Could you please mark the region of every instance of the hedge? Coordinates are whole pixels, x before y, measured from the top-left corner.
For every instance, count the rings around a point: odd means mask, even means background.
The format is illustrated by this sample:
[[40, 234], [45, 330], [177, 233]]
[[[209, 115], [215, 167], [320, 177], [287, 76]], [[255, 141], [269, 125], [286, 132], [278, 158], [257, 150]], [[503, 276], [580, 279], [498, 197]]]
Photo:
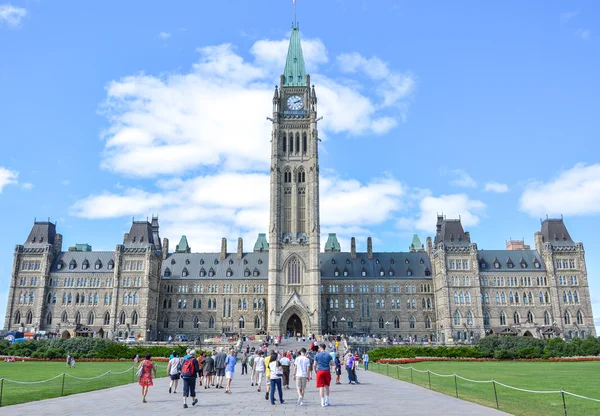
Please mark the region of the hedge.
[[174, 350], [181, 356], [185, 355], [186, 350], [186, 346], [147, 346], [133, 345], [131, 346], [105, 339], [81, 337], [77, 338], [63, 339], [35, 340], [31, 340], [21, 343], [15, 343], [11, 345], [8, 341], [0, 340], [0, 355], [49, 359], [62, 358], [66, 357], [67, 353], [71, 353], [76, 359], [87, 358], [126, 359], [132, 359], [137, 353], [142, 357], [149, 352], [154, 357], [168, 357]]
[[555, 338], [544, 340], [531, 337], [513, 337], [492, 335], [481, 339], [473, 346], [402, 346], [380, 347], [369, 352], [370, 359], [374, 361], [382, 359], [426, 357], [465, 358], [525, 359], [547, 359], [555, 357], [571, 357], [600, 355], [600, 339], [591, 337], [584, 339], [577, 339], [567, 342], [560, 338]]

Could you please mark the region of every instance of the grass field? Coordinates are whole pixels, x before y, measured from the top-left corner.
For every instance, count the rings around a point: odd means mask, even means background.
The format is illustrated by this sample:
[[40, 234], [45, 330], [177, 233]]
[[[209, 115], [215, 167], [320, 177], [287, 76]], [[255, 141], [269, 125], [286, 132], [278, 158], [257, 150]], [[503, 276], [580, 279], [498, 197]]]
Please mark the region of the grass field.
[[[468, 382], [459, 378], [455, 381], [455, 377], [441, 377], [428, 374], [426, 370], [441, 374], [451, 375], [455, 374], [473, 380], [495, 380], [507, 385], [529, 390], [563, 390], [583, 396], [600, 399], [600, 362], [514, 362], [499, 361], [495, 362], [427, 362], [411, 364], [412, 367], [425, 372], [409, 371], [409, 365], [401, 365], [399, 370], [395, 365], [370, 364], [370, 369], [404, 381], [411, 381], [415, 384], [428, 388], [431, 379], [431, 389], [445, 394], [456, 396], [456, 386], [459, 398], [495, 408], [496, 404], [493, 384]], [[496, 384], [499, 409], [512, 414], [530, 416], [536, 415], [553, 416], [564, 415], [562, 394], [539, 394], [522, 392], [506, 388]], [[567, 415], [600, 415], [600, 403], [565, 395]]]
[[[0, 404], [2, 407], [15, 404], [101, 389], [125, 384], [137, 381], [134, 370], [129, 369], [133, 366], [132, 360], [122, 362], [77, 362], [76, 368], [66, 368], [64, 362], [22, 362], [8, 363], [0, 362], [0, 378], [5, 379], [1, 382], [1, 400]], [[36, 382], [50, 379], [57, 376], [52, 380], [47, 382], [32, 384], [19, 384], [12, 381], [25, 382]], [[164, 371], [164, 363], [158, 363], [159, 377]], [[100, 376], [108, 371], [112, 374]]]

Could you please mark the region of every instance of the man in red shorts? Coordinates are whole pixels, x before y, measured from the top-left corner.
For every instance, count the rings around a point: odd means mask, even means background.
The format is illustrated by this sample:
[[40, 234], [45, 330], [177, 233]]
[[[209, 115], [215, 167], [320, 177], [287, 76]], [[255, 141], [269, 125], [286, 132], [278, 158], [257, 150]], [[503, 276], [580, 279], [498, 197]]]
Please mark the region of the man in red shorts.
[[326, 345], [323, 343], [319, 345], [319, 352], [316, 354], [314, 362], [314, 370], [316, 374], [316, 386], [320, 389], [321, 406], [325, 407], [330, 405], [329, 399], [331, 376], [331, 369], [334, 364], [331, 355], [325, 351]]

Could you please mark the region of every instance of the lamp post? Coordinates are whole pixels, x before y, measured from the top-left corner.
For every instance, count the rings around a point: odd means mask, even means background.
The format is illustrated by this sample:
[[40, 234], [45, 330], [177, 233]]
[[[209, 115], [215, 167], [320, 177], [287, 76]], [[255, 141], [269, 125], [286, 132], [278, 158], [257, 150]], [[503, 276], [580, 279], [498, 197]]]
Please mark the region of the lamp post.
[[147, 330], [146, 342], [150, 342], [150, 333], [151, 331], [149, 327]]
[[244, 321], [243, 317], [240, 317], [239, 320], [239, 338], [241, 341], [242, 337], [242, 330], [244, 326]]
[[[340, 328], [341, 330], [344, 326], [344, 324], [346, 320], [345, 321], [345, 317], [343, 317], [339, 320], [342, 322], [342, 328]], [[344, 333], [343, 331], [342, 333]]]
[[386, 321], [385, 324], [387, 332], [387, 337], [389, 342], [389, 328], [390, 322], [388, 321]]

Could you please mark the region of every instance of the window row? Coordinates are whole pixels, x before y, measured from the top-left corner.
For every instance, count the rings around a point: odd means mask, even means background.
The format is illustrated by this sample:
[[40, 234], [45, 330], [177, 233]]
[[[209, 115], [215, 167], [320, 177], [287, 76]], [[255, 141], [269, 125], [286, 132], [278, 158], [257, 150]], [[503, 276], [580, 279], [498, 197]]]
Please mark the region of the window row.
[[[394, 316], [393, 322], [385, 321], [381, 315], [378, 319], [378, 325], [379, 329], [389, 329], [393, 323], [393, 329], [401, 329], [401, 321], [398, 316]], [[413, 329], [416, 328], [416, 324], [417, 322], [415, 316], [410, 315], [408, 322], [409, 329]], [[430, 329], [432, 321], [430, 317], [426, 315], [424, 323], [424, 329]]]
[[284, 154], [287, 153], [291, 155], [294, 154], [306, 154], [308, 149], [308, 138], [306, 133], [302, 133], [302, 137], [299, 132], [295, 134], [290, 132], [289, 134], [283, 133], [281, 137], [281, 149]]
[[[71, 293], [63, 293], [62, 302], [63, 306], [65, 304], [86, 305], [86, 295], [83, 293], [77, 293], [74, 295]], [[89, 293], [87, 297], [87, 305], [98, 305], [101, 294], [100, 296], [97, 292], [95, 293]], [[108, 305], [112, 304], [112, 293], [104, 293], [104, 305]], [[56, 293], [52, 293], [54, 294], [48, 296], [48, 303], [56, 303]], [[126, 293], [124, 296], [124, 304], [133, 304], [133, 297], [131, 303], [129, 303], [129, 297]], [[136, 292], [136, 296], [135, 305], [138, 301], [137, 293]]]
[[451, 279], [452, 286], [471, 286], [471, 277], [469, 276], [452, 276]]
[[[180, 285], [176, 286], [168, 284], [163, 286], [163, 290], [165, 294], [170, 293], [221, 293], [234, 293], [234, 285], [230, 284], [222, 285], [222, 288], [217, 284], [212, 284], [206, 285], [206, 290], [204, 285]], [[240, 284], [237, 288], [239, 293], [264, 293], [264, 285], [260, 284], [249, 285], [247, 284]]]
[[[78, 264], [76, 260], [72, 259], [68, 265], [68, 270], [74, 270], [78, 268]], [[86, 270], [90, 268], [90, 263], [86, 258], [81, 265], [81, 270]], [[103, 268], [103, 264], [101, 260], [98, 259], [94, 264], [94, 269], [99, 270]], [[62, 270], [65, 266], [64, 260], [59, 260], [56, 266], [56, 270]], [[106, 266], [108, 270], [112, 270], [114, 267], [114, 261], [111, 259]], [[127, 270], [138, 270], [137, 268], [135, 269], [124, 269]], [[125, 264], [133, 262], [125, 262]]]
[[[208, 272], [203, 268], [201, 268], [199, 273], [199, 277], [215, 277], [217, 272], [212, 268], [209, 269]], [[247, 267], [244, 271], [243, 276], [246, 277], [254, 276], [255, 277], [260, 276], [260, 271], [256, 267], [252, 272]], [[168, 266], [164, 271], [163, 276], [165, 277], [169, 277], [173, 274]], [[187, 268], [185, 266], [181, 273], [181, 277], [188, 277], [190, 274]], [[234, 273], [232, 269], [228, 268], [225, 273], [226, 277], [233, 277]]]
[[30, 278], [21, 276], [19, 279], [19, 285], [22, 286], [27, 286], [29, 280], [29, 286], [36, 286], [38, 281], [38, 277], [32, 277]]
[[[192, 326], [191, 329], [198, 329], [204, 326], [203, 323], [198, 316], [194, 316], [191, 322]], [[214, 316], [210, 316], [205, 326], [209, 329], [216, 329], [216, 320]], [[246, 320], [244, 316], [240, 316], [236, 323], [240, 330], [246, 328]], [[186, 322], [182, 316], [177, 319], [177, 329], [187, 329]], [[262, 329], [261, 319], [258, 315], [254, 319], [254, 329]], [[223, 326], [226, 324], [230, 325], [231, 321], [225, 323], [221, 321], [222, 326], [219, 328], [225, 332], [227, 328], [229, 333], [232, 329], [231, 327], [227, 327]], [[169, 327], [169, 319], [166, 315], [163, 320], [163, 328], [168, 329]]]
[[24, 292], [26, 293], [21, 292], [19, 296], [19, 304], [33, 304], [35, 299], [35, 296], [33, 291], [29, 292]]
[[558, 269], [576, 269], [576, 263], [575, 259], [571, 258], [572, 259], [559, 259], [555, 260], [555, 268]]
[[468, 260], [462, 259], [451, 259], [453, 260], [449, 260], [448, 265], [449, 269], [454, 270], [460, 270], [460, 269], [464, 270], [468, 270], [469, 268], [469, 264]]
[[559, 280], [559, 285], [578, 285], [578, 277], [575, 275], [568, 276], [560, 275], [558, 276]]
[[30, 270], [40, 270], [41, 266], [41, 262], [39, 261], [23, 261], [21, 265], [21, 270], [27, 271]]

